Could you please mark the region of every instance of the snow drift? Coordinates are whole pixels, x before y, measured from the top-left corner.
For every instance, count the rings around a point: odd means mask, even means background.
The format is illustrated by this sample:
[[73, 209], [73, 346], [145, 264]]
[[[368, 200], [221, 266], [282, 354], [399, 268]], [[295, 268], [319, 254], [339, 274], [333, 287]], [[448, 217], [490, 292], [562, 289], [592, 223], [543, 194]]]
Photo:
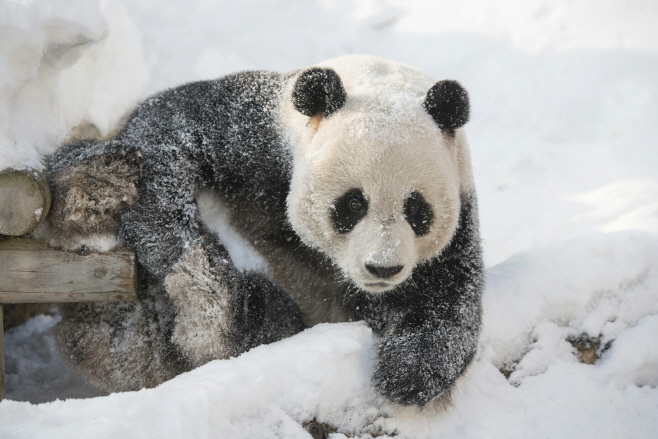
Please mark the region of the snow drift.
[[92, 126], [94, 135], [107, 136], [114, 130], [122, 117], [140, 99], [148, 78], [140, 36], [133, 22], [128, 18], [122, 5], [115, 1], [45, 1], [19, 2], [7, 1], [0, 3], [0, 123], [0, 168], [40, 168], [42, 156], [53, 152], [74, 127]]

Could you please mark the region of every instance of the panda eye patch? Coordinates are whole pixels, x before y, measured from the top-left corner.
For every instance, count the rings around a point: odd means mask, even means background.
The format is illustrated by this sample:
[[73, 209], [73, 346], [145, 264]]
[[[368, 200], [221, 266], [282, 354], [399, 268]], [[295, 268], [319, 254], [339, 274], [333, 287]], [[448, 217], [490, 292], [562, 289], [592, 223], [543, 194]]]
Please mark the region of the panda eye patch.
[[331, 216], [335, 230], [340, 234], [349, 233], [363, 217], [367, 214], [368, 204], [363, 193], [360, 189], [351, 189], [335, 200], [331, 208]]
[[424, 199], [420, 193], [413, 191], [405, 201], [404, 208], [404, 214], [405, 218], [412, 228], [416, 236], [422, 236], [429, 233], [433, 220], [433, 212], [431, 207]]

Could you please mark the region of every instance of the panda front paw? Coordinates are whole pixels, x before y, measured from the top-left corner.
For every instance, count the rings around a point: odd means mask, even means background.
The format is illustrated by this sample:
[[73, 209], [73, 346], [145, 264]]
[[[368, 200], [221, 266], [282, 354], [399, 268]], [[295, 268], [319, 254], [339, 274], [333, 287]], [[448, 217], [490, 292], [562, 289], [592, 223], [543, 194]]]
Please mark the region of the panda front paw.
[[437, 370], [436, 358], [431, 355], [432, 351], [418, 345], [418, 340], [413, 337], [390, 336], [385, 338], [380, 342], [378, 352], [378, 362], [373, 378], [373, 384], [380, 394], [393, 402], [405, 405], [425, 406], [428, 402], [449, 392], [451, 383], [446, 381]]

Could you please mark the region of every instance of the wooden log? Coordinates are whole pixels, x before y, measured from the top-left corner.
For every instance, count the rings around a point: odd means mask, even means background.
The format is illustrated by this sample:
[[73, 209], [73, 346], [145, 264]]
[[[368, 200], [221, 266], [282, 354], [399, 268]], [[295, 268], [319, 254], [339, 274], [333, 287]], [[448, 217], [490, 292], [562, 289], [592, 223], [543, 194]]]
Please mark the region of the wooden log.
[[46, 217], [51, 205], [51, 193], [43, 173], [37, 171], [8, 169], [0, 172], [0, 234], [11, 236], [20, 236], [30, 232]]
[[136, 261], [134, 253], [123, 250], [116, 250], [106, 253], [92, 253], [84, 255], [50, 248], [43, 240], [20, 238], [14, 238], [0, 241], [0, 303], [43, 303], [105, 301], [128, 301], [137, 300], [137, 284]]
[[3, 319], [3, 307], [0, 303], [0, 401], [4, 400], [5, 394], [5, 380], [4, 357], [4, 342]]

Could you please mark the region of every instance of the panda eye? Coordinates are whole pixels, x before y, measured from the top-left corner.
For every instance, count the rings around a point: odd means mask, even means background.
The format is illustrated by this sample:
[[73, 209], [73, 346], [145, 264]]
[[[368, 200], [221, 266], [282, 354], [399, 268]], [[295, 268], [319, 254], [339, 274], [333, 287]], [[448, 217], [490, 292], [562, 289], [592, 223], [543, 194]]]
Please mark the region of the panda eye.
[[420, 204], [418, 200], [416, 199], [411, 199], [411, 198], [407, 201], [406, 206], [406, 213], [408, 216], [412, 216], [416, 214], [419, 210], [420, 208]]
[[363, 204], [360, 200], [356, 199], [354, 199], [350, 201], [349, 206], [350, 210], [352, 210], [354, 212], [361, 212], [363, 208]]
[[111, 155], [107, 154], [104, 159], [104, 164], [107, 166], [111, 164], [113, 159]]
[[413, 191], [404, 203], [404, 215], [407, 221], [410, 225], [416, 236], [422, 236], [429, 233], [434, 217], [433, 212], [431, 207], [419, 192]]

